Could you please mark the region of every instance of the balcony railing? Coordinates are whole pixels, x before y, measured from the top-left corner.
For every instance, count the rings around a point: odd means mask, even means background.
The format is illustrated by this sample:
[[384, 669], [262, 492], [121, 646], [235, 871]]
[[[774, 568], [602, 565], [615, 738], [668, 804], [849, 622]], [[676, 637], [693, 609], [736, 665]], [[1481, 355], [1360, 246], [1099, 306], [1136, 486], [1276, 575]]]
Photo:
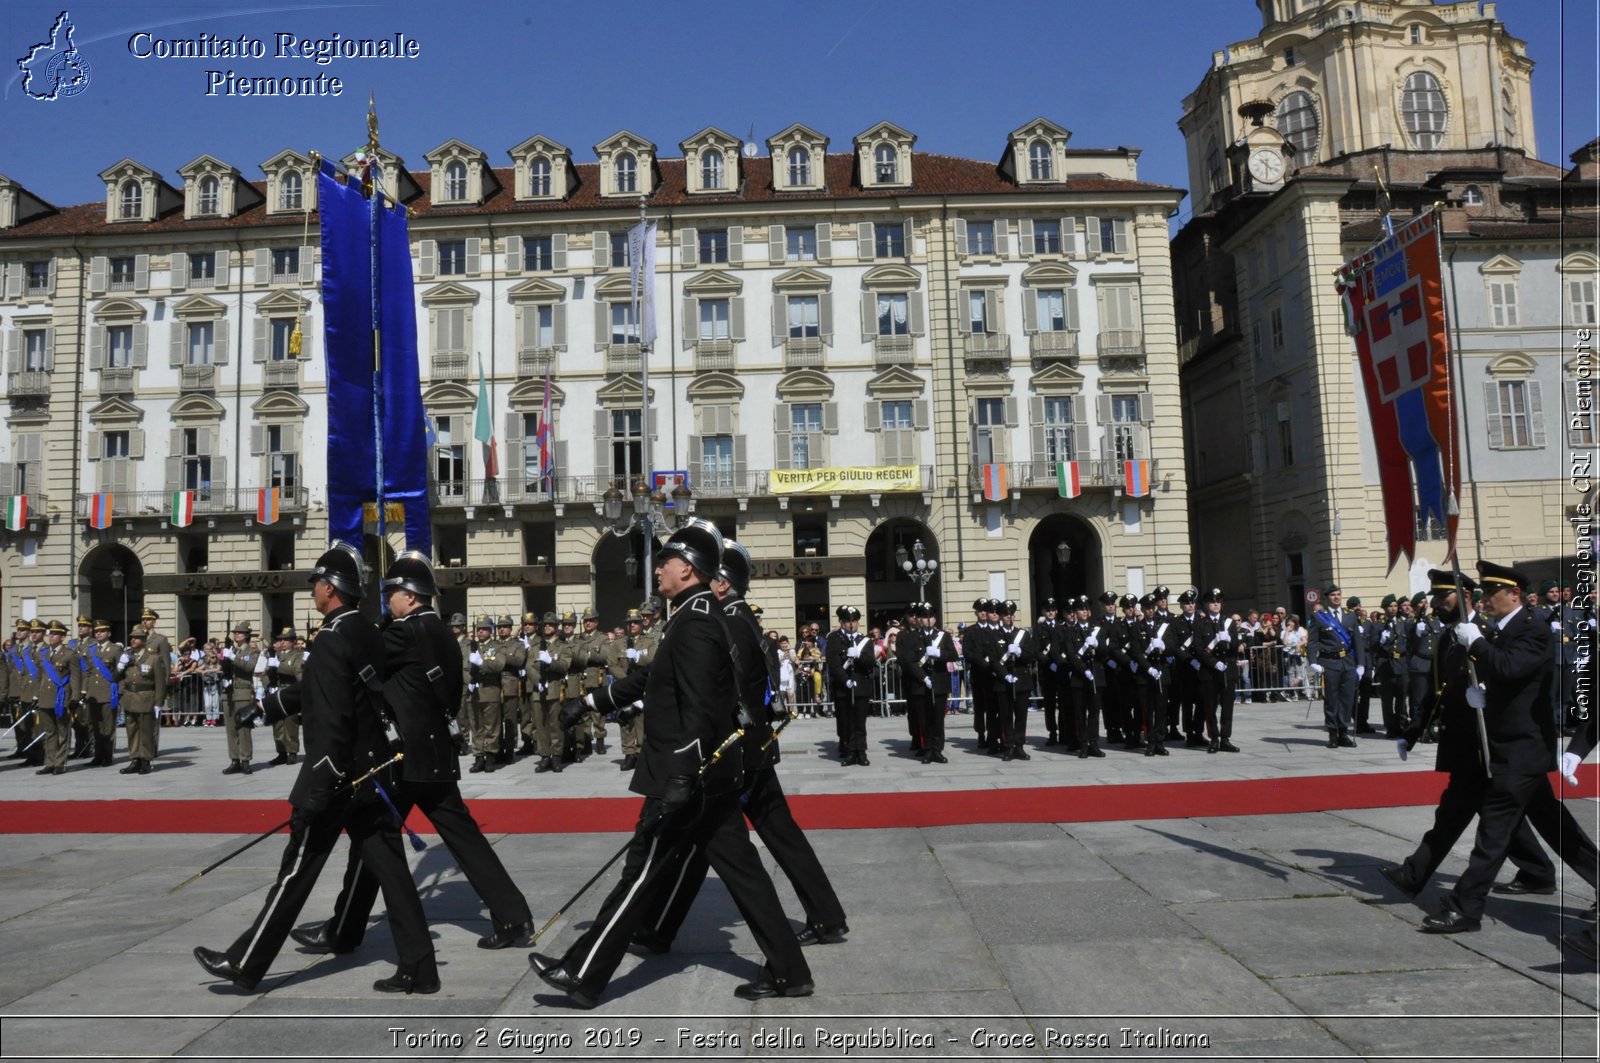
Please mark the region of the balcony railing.
[[640, 345], [633, 343], [610, 343], [605, 346], [604, 355], [604, 370], [607, 375], [641, 374], [643, 362]]
[[1030, 336], [1030, 353], [1034, 362], [1075, 361], [1078, 356], [1078, 333], [1074, 331], [1039, 331]]
[[879, 335], [874, 339], [874, 366], [880, 368], [885, 368], [893, 366], [909, 366], [915, 363], [915, 342], [913, 337], [908, 335], [893, 336]]
[[136, 370], [127, 367], [101, 369], [99, 379], [99, 391], [102, 396], [134, 394]]
[[[1006, 462], [1008, 486], [1012, 490], [1058, 489], [1057, 462], [1051, 461]], [[1121, 488], [1124, 483], [1124, 461], [1116, 459], [1091, 459], [1079, 461], [1079, 479], [1081, 488]], [[977, 492], [983, 490], [982, 467], [975, 465], [969, 471], [970, 490]], [[1158, 461], [1150, 460], [1150, 479], [1153, 485], [1158, 475]]]
[[206, 392], [213, 391], [215, 386], [215, 367], [211, 365], [185, 365], [180, 367], [180, 391], [187, 392], [193, 392], [197, 391]]
[[434, 380], [453, 380], [464, 381], [468, 375], [470, 362], [467, 352], [437, 352], [432, 355], [430, 362], [430, 378]]
[[785, 368], [825, 368], [825, 350], [822, 340], [817, 337], [790, 337], [785, 340]]
[[731, 371], [735, 364], [734, 344], [729, 339], [699, 339], [695, 345], [694, 358], [696, 371]]
[[50, 392], [50, 373], [42, 371], [22, 371], [9, 374], [7, 386], [9, 395], [14, 398], [32, 398], [47, 397]]
[[296, 358], [267, 362], [263, 368], [263, 385], [268, 388], [299, 388], [301, 381], [301, 370], [300, 363]]
[[553, 370], [557, 351], [551, 347], [521, 349], [518, 354], [518, 375], [523, 378], [540, 377]]
[[433, 482], [434, 504], [440, 508], [474, 507], [482, 505], [498, 505], [536, 503], [552, 501], [551, 496], [537, 483], [524, 484], [519, 478], [503, 477], [493, 480], [437, 480]]
[[1011, 359], [1010, 336], [1003, 333], [979, 333], [975, 332], [965, 335], [965, 361], [970, 364], [1008, 365]]
[[[260, 485], [253, 487], [230, 487], [194, 489], [194, 511], [197, 516], [240, 515], [252, 516], [258, 511]], [[173, 491], [112, 491], [112, 515], [119, 519], [170, 519], [173, 499]], [[301, 487], [280, 489], [279, 509], [281, 514], [306, 510], [309, 505], [309, 488]], [[77, 493], [74, 510], [79, 518], [87, 519], [93, 493]], [[30, 495], [30, 508], [42, 508], [43, 500], [36, 502]]]
[[1099, 333], [1098, 342], [1098, 352], [1101, 357], [1123, 357], [1142, 356], [1144, 352], [1142, 331], [1137, 330], [1106, 330]]

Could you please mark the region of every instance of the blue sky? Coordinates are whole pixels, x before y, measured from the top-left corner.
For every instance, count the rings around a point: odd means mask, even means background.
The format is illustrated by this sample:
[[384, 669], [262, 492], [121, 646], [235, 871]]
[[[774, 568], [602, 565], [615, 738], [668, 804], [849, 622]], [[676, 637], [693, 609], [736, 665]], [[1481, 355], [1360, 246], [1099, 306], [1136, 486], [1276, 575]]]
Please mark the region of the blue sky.
[[[361, 143], [368, 90], [377, 91], [384, 145], [420, 169], [424, 152], [453, 136], [484, 149], [495, 166], [508, 165], [505, 150], [537, 132], [571, 146], [579, 162], [592, 159], [591, 146], [623, 127], [651, 139], [665, 155], [676, 155], [678, 142], [709, 124], [762, 141], [795, 120], [830, 136], [834, 150], [848, 150], [851, 136], [886, 118], [918, 134], [918, 150], [997, 160], [1008, 131], [1040, 113], [1072, 129], [1075, 147], [1139, 146], [1142, 178], [1187, 187], [1178, 120], [1182, 98], [1203, 76], [1213, 50], [1256, 33], [1261, 19], [1252, 0], [1147, 0], [972, 3], [968, 0], [767, 0], [633, 3], [388, 2], [377, 4], [239, 2], [220, 15], [216, 3], [70, 2], [78, 47], [90, 66], [91, 84], [78, 96], [44, 104], [24, 96], [15, 62], [49, 31], [63, 1], [5, 0], [0, 12], [4, 64], [0, 86], [0, 171], [59, 206], [102, 199], [98, 172], [129, 155], [178, 182], [176, 168], [206, 151], [259, 178], [258, 164], [285, 147], [341, 155]], [[1535, 123], [1540, 157], [1557, 162], [1597, 134], [1597, 32], [1594, 0], [1500, 0], [1498, 13], [1534, 56]], [[312, 61], [271, 58], [274, 33], [308, 37], [409, 35], [421, 46], [418, 59]], [[208, 69], [251, 75], [335, 75], [346, 83], [342, 97], [285, 99], [206, 96]], [[159, 38], [251, 35], [267, 42], [267, 59], [136, 59], [127, 40], [141, 29]]]

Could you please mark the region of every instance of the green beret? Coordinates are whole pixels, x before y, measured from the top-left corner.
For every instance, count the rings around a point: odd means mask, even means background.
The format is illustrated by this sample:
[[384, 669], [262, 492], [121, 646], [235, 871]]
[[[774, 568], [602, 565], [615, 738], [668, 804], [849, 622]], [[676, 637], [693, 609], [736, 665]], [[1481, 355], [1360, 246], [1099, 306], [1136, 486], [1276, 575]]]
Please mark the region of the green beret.
[[1397, 596], [1391, 593], [1385, 596], [1381, 602], [1381, 607], [1386, 609], [1391, 605], [1396, 604], [1397, 600]]
[[1330, 583], [1325, 587], [1323, 592], [1324, 596], [1330, 595], [1340, 592], [1340, 587], [1336, 584]]
[[1358, 597], [1353, 597], [1346, 603], [1350, 608], [1355, 608], [1361, 606], [1361, 599]]

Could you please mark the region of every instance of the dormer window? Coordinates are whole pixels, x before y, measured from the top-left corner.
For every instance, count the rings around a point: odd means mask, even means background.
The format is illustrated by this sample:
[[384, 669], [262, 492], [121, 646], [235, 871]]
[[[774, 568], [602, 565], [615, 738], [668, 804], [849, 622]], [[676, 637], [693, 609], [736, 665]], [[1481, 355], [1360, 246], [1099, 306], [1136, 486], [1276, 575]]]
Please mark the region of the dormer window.
[[198, 190], [197, 205], [198, 212], [202, 214], [215, 214], [219, 212], [220, 206], [220, 182], [215, 176], [207, 176], [201, 180]]
[[530, 194], [534, 196], [551, 196], [552, 168], [549, 159], [540, 158], [533, 161], [530, 166], [529, 173]]
[[788, 183], [792, 186], [803, 186], [811, 184], [811, 163], [809, 150], [798, 146], [790, 149], [787, 157], [788, 163]]
[[1051, 180], [1052, 174], [1051, 147], [1045, 140], [1035, 140], [1029, 146], [1029, 162], [1030, 178], [1034, 180]]
[[1463, 206], [1481, 206], [1484, 202], [1483, 194], [1477, 186], [1467, 186], [1462, 193], [1461, 202]]
[[617, 156], [614, 165], [615, 187], [617, 192], [622, 193], [637, 192], [637, 158], [630, 152], [623, 152]]
[[299, 172], [291, 170], [283, 173], [280, 179], [280, 188], [279, 192], [280, 208], [286, 210], [300, 210], [303, 206], [303, 178]]
[[142, 217], [142, 207], [143, 191], [141, 185], [136, 180], [129, 180], [122, 185], [120, 199], [120, 217], [124, 219], [137, 219]]
[[1424, 43], [1424, 33], [1421, 25], [1414, 24], [1409, 27], [1409, 44], [1418, 45]]
[[1297, 56], [1294, 47], [1286, 47], [1283, 53], [1285, 65], [1291, 67], [1296, 65]]
[[467, 168], [464, 162], [458, 161], [453, 161], [446, 167], [445, 176], [445, 199], [451, 201], [458, 201], [467, 199]]
[[895, 149], [890, 145], [885, 144], [878, 147], [875, 152], [875, 180], [880, 183], [895, 183], [898, 179], [897, 155]]
[[715, 149], [706, 149], [701, 156], [701, 182], [703, 189], [719, 189], [724, 187], [724, 161], [722, 153]]

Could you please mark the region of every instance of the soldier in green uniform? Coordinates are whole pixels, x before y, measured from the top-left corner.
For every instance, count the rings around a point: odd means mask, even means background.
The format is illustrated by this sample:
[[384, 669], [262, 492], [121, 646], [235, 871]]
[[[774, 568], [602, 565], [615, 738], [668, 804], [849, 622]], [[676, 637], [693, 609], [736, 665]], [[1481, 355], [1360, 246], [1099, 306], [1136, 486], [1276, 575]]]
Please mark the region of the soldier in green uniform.
[[[608, 666], [613, 679], [620, 679], [648, 665], [655, 646], [655, 639], [644, 631], [645, 622], [640, 609], [630, 609], [625, 617], [625, 638], [613, 642]], [[629, 771], [634, 769], [641, 750], [644, 730], [642, 716], [638, 704], [619, 706], [616, 713], [621, 746], [624, 757], [620, 770]]]
[[503, 615], [498, 618], [496, 640], [505, 655], [505, 664], [501, 674], [502, 712], [501, 732], [497, 764], [512, 764], [517, 749], [519, 713], [523, 700], [523, 692], [526, 673], [527, 649], [519, 637], [513, 635], [513, 618], [509, 615]]
[[[32, 753], [25, 754], [23, 750], [29, 747], [35, 733], [36, 724], [34, 714], [37, 680], [37, 665], [30, 652], [31, 623], [25, 619], [19, 619], [16, 624], [12, 648], [7, 658], [8, 692], [13, 720], [17, 725], [13, 733], [18, 743], [15, 752], [10, 755], [10, 759], [33, 758]], [[42, 751], [36, 761], [43, 763]]]
[[530, 611], [522, 615], [519, 640], [524, 652], [522, 692], [516, 709], [517, 723], [517, 732], [520, 737], [520, 745], [517, 751], [517, 756], [530, 756], [537, 752], [536, 730], [533, 689], [537, 681], [538, 670], [537, 663], [533, 658], [529, 648], [538, 641], [539, 618], [537, 613]]
[[[223, 708], [230, 764], [222, 774], [252, 774], [253, 740], [253, 716], [257, 703], [255, 672], [261, 653], [249, 643], [251, 632], [248, 622], [240, 621], [232, 629], [233, 645], [222, 650], [224, 691]], [[152, 647], [149, 652], [158, 652]]]
[[551, 610], [542, 616], [539, 636], [529, 642], [528, 661], [530, 696], [533, 709], [533, 724], [539, 759], [535, 772], [561, 771], [563, 767], [564, 738], [559, 721], [559, 714], [562, 678], [570, 662], [557, 635], [560, 617]]
[[81, 689], [80, 662], [76, 651], [66, 644], [67, 627], [59, 621], [52, 620], [48, 625], [44, 649], [39, 658], [41, 677], [39, 701], [41, 724], [46, 730], [44, 742], [46, 764], [35, 773], [42, 775], [62, 775], [73, 744], [73, 727]]
[[[304, 652], [296, 648], [298, 637], [293, 627], [285, 627], [278, 632], [273, 641], [273, 652], [258, 659], [256, 676], [260, 688], [256, 693], [257, 700], [264, 701], [264, 695], [270, 691], [291, 688], [298, 683], [304, 667]], [[270, 763], [274, 765], [297, 763], [300, 746], [300, 717], [297, 712], [277, 720], [272, 724], [276, 755]], [[285, 704], [298, 704], [297, 700], [290, 698]]]
[[472, 691], [474, 722], [473, 741], [474, 761], [469, 772], [494, 772], [500, 747], [503, 710], [502, 693], [502, 676], [507, 656], [504, 646], [493, 639], [494, 619], [486, 615], [480, 618], [475, 626], [476, 649], [469, 653], [469, 687]]
[[[579, 667], [581, 658], [581, 696], [603, 685], [607, 662], [606, 647], [607, 639], [600, 627], [598, 611], [591, 606], [582, 616], [583, 630], [575, 641], [574, 671]], [[594, 753], [602, 755], [606, 753], [606, 729], [604, 715], [591, 709], [580, 721], [578, 729], [592, 735]]]
[[[73, 741], [70, 759], [78, 759], [92, 756], [94, 747], [93, 734], [86, 706], [74, 702]], [[77, 664], [79, 675], [80, 699], [86, 670], [90, 667], [87, 657], [87, 650], [93, 641], [93, 620], [81, 614], [77, 619], [77, 635], [66, 644], [78, 653]]]
[[455, 740], [458, 755], [465, 755], [470, 749], [471, 737], [475, 729], [475, 715], [473, 709], [473, 693], [469, 689], [471, 668], [468, 662], [469, 654], [476, 651], [475, 641], [469, 635], [467, 628], [468, 623], [464, 614], [456, 613], [450, 617], [449, 627], [457, 642], [460, 653], [462, 671], [461, 688], [461, 702], [457, 716]]
[[[582, 680], [584, 663], [576, 636], [577, 616], [572, 610], [561, 614], [560, 633], [558, 639], [561, 680], [557, 697], [560, 702], [582, 697]], [[575, 722], [569, 727], [564, 728], [564, 758], [567, 763], [581, 762], [589, 757], [591, 750], [590, 736], [580, 722]]]
[[141, 627], [130, 631], [128, 648], [118, 659], [117, 675], [121, 691], [120, 705], [124, 715], [130, 758], [130, 763], [121, 770], [120, 774], [147, 774], [151, 772], [151, 762], [156, 754], [156, 730], [159, 725], [159, 714], [168, 684], [170, 659], [166, 654], [153, 652], [146, 648], [146, 631]]
[[81, 648], [80, 654], [83, 664], [83, 699], [93, 738], [93, 757], [90, 766], [111, 766], [114, 755], [116, 717], [120, 708], [120, 693], [118, 679], [118, 661], [124, 651], [122, 645], [112, 640], [110, 625], [101, 619], [92, 623], [93, 642]]

